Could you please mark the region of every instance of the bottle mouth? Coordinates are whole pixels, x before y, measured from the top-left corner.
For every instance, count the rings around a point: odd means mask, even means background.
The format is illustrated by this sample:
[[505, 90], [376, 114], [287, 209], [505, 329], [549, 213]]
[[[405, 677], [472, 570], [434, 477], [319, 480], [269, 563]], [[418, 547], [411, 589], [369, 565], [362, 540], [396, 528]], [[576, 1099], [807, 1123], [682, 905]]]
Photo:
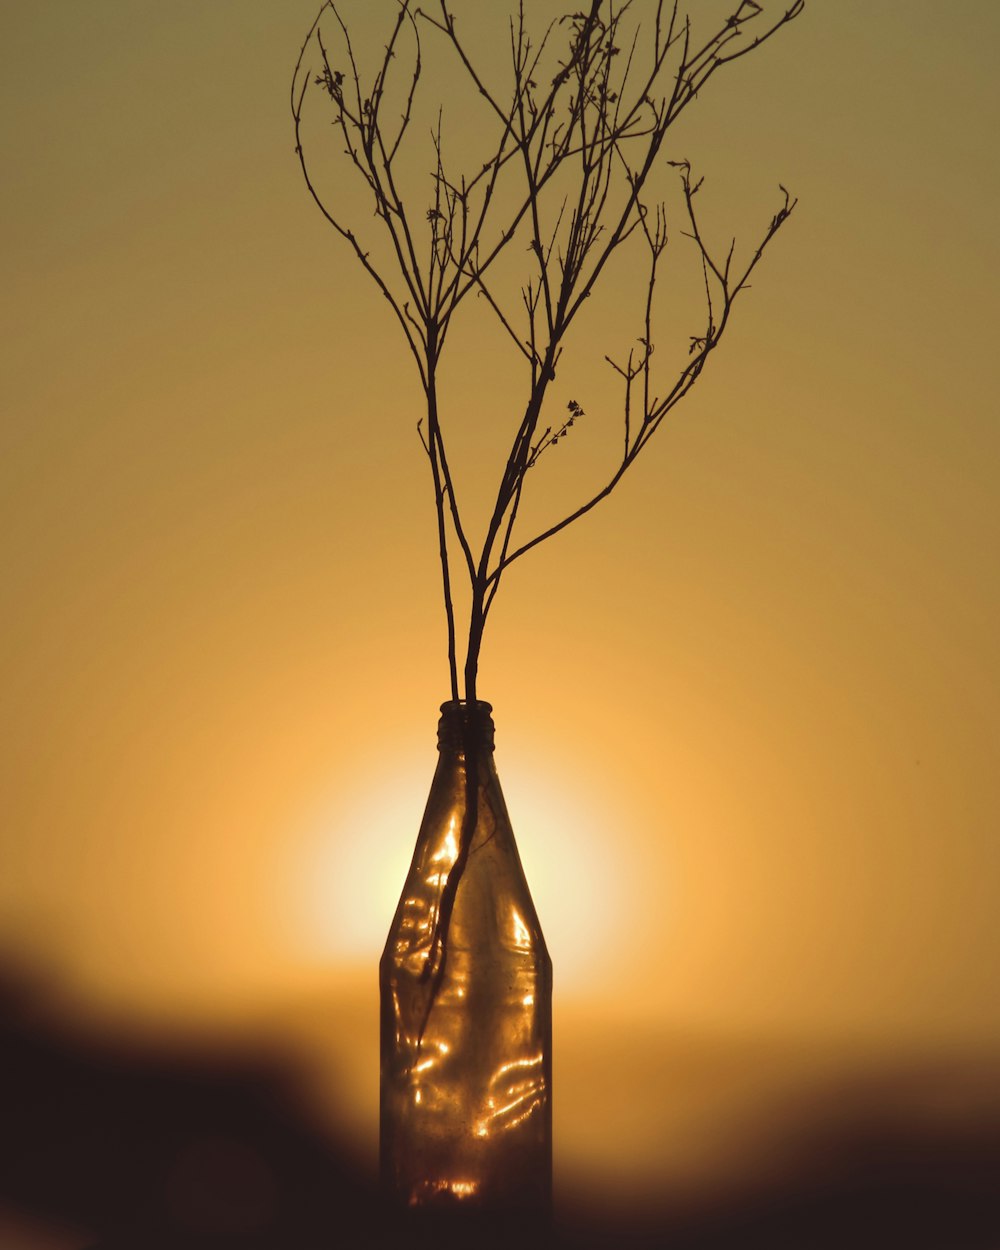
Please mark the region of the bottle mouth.
[[471, 732], [472, 740], [491, 750], [494, 744], [494, 726], [492, 718], [492, 704], [478, 699], [473, 706], [464, 700], [451, 701], [442, 704], [440, 708], [441, 715], [438, 726], [438, 748], [445, 746], [461, 750], [469, 745]]

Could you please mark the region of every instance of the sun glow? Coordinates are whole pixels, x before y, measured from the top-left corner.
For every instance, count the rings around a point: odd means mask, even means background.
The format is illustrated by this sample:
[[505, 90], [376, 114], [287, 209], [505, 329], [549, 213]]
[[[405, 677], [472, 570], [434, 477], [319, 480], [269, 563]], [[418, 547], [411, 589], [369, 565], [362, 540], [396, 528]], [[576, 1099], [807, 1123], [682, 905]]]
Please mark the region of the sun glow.
[[[299, 949], [307, 961], [377, 962], [408, 870], [433, 767], [433, 757], [423, 766], [401, 760], [387, 772], [362, 776], [353, 795], [332, 795], [319, 803], [299, 834], [290, 889]], [[498, 767], [526, 875], [561, 985], [582, 985], [607, 946], [606, 938], [621, 918], [620, 896], [624, 886], [606, 861], [606, 828], [615, 822], [610, 805], [603, 807], [599, 793], [583, 795], [567, 781], [565, 788], [541, 773], [536, 762], [511, 752], [498, 758]], [[383, 781], [387, 774], [395, 779], [389, 787]]]

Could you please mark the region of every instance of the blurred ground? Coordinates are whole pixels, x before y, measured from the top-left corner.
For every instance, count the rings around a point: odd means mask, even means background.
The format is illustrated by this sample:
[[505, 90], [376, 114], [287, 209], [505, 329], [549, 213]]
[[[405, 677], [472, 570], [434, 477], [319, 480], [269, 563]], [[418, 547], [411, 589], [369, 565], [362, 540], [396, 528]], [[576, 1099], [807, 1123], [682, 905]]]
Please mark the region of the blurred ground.
[[[879, 1056], [761, 1040], [641, 1032], [594, 1024], [574, 1026], [570, 1012], [557, 1039], [557, 1222], [554, 1230], [517, 1230], [519, 1244], [556, 1247], [669, 1246], [681, 1250], [996, 1250], [1000, 1243], [1000, 1057], [984, 1053]], [[490, 1245], [493, 1230], [465, 1227], [400, 1230], [380, 1207], [372, 1188], [373, 1128], [363, 1126], [365, 1068], [374, 1070], [365, 1022], [370, 1007], [346, 1000], [310, 1004], [239, 1031], [153, 1033], [78, 1015], [10, 971], [4, 980], [0, 1040], [0, 1245], [6, 1250], [307, 1250], [411, 1244]], [[343, 1056], [366, 1055], [355, 1071]]]

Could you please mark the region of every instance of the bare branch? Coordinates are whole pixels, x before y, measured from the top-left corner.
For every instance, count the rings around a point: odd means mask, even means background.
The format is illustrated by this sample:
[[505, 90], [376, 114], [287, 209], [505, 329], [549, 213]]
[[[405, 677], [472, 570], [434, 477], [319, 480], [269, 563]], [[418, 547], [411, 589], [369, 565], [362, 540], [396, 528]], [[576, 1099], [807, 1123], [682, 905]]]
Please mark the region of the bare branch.
[[[510, 564], [590, 511], [611, 493], [667, 415], [687, 395], [702, 372], [711, 353], [716, 349], [728, 324], [734, 300], [747, 287], [749, 277], [762, 258], [766, 248], [798, 203], [782, 186], [783, 202], [773, 217], [739, 278], [735, 282], [728, 278], [732, 249], [724, 269], [719, 267], [708, 251], [698, 224], [693, 202], [694, 195], [701, 183], [691, 184], [690, 170], [685, 161], [682, 176], [685, 201], [692, 229], [689, 236], [697, 243], [706, 276], [707, 327], [705, 333], [692, 339], [691, 358], [663, 400], [651, 400], [649, 390], [649, 359], [652, 353], [652, 298], [656, 275], [656, 261], [666, 243], [665, 226], [660, 225], [646, 235], [652, 255], [645, 316], [644, 358], [637, 364], [631, 352], [624, 368], [607, 356], [607, 361], [624, 381], [625, 443], [622, 459], [605, 486], [560, 520], [511, 552], [503, 554], [489, 575], [488, 582], [494, 584]], [[630, 441], [631, 401], [633, 383], [641, 372], [644, 376], [645, 401], [642, 427], [634, 440]], [[715, 275], [721, 290], [721, 311], [716, 319], [712, 292], [708, 285], [708, 273]]]
[[[694, 202], [700, 186], [686, 161], [672, 161], [680, 171], [686, 235], [696, 250], [702, 277], [702, 326], [689, 339], [688, 359], [658, 385], [655, 328], [661, 258], [668, 244], [666, 204], [653, 187], [671, 129], [721, 68], [760, 47], [803, 11], [804, 0], [769, 18], [759, 0], [734, 0], [728, 18], [696, 39], [678, 0], [645, 0], [649, 21], [637, 17], [642, 0], [588, 0], [580, 11], [568, 10], [533, 38], [520, 0], [508, 22], [508, 85], [493, 86], [460, 35], [451, 0], [436, 0], [433, 11], [399, 0], [389, 36], [369, 86], [364, 85], [348, 29], [333, 0], [325, 0], [306, 35], [292, 75], [291, 103], [300, 168], [311, 196], [391, 305], [416, 363], [427, 409], [418, 431], [432, 470], [453, 696], [460, 690], [448, 535], [457, 542], [469, 579], [471, 601], [464, 667], [464, 698], [474, 701], [483, 630], [504, 573], [517, 559], [590, 511], [612, 492], [668, 414], [692, 389], [730, 323], [732, 308], [796, 201], [782, 188], [783, 202], [746, 260], [738, 264], [735, 236], [718, 255], [704, 237]], [[560, 520], [519, 545], [513, 540], [531, 469], [566, 437], [584, 410], [572, 400], [561, 419], [543, 418], [562, 353], [579, 313], [626, 241], [641, 239], [647, 260], [633, 344], [620, 358], [605, 357], [622, 383], [622, 454], [602, 487]], [[527, 367], [528, 386], [480, 547], [474, 550], [463, 525], [438, 404], [438, 380], [453, 319], [474, 290]], [[431, 131], [431, 197], [403, 188], [400, 159], [412, 144], [423, 79], [422, 31], [445, 48], [494, 125], [478, 164], [457, 172], [446, 150], [444, 115], [437, 107]], [[306, 60], [314, 47], [320, 62], [315, 85], [325, 90], [349, 167], [369, 190], [390, 251], [387, 265], [375, 259], [359, 230], [324, 203], [303, 151], [303, 117], [310, 81]], [[321, 23], [328, 14], [336, 24], [344, 60], [339, 68], [329, 57]], [[528, 256], [511, 296], [501, 259], [513, 260], [515, 239]], [[401, 81], [396, 66], [407, 33], [413, 38], [413, 60]], [[402, 91], [401, 112], [391, 120], [385, 116], [392, 82]]]

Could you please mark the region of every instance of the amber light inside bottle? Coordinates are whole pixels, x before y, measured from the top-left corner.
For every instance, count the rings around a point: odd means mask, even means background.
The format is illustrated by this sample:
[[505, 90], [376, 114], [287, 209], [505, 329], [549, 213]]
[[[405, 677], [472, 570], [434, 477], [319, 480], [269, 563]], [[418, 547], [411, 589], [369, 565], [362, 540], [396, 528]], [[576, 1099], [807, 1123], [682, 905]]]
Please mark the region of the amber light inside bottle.
[[383, 1190], [397, 1204], [412, 1208], [457, 1207], [483, 1211], [548, 1213], [551, 1202], [551, 964], [518, 854], [493, 760], [493, 727], [488, 704], [445, 703], [439, 727], [439, 760], [410, 869], [381, 960], [381, 1096], [380, 1165]]

